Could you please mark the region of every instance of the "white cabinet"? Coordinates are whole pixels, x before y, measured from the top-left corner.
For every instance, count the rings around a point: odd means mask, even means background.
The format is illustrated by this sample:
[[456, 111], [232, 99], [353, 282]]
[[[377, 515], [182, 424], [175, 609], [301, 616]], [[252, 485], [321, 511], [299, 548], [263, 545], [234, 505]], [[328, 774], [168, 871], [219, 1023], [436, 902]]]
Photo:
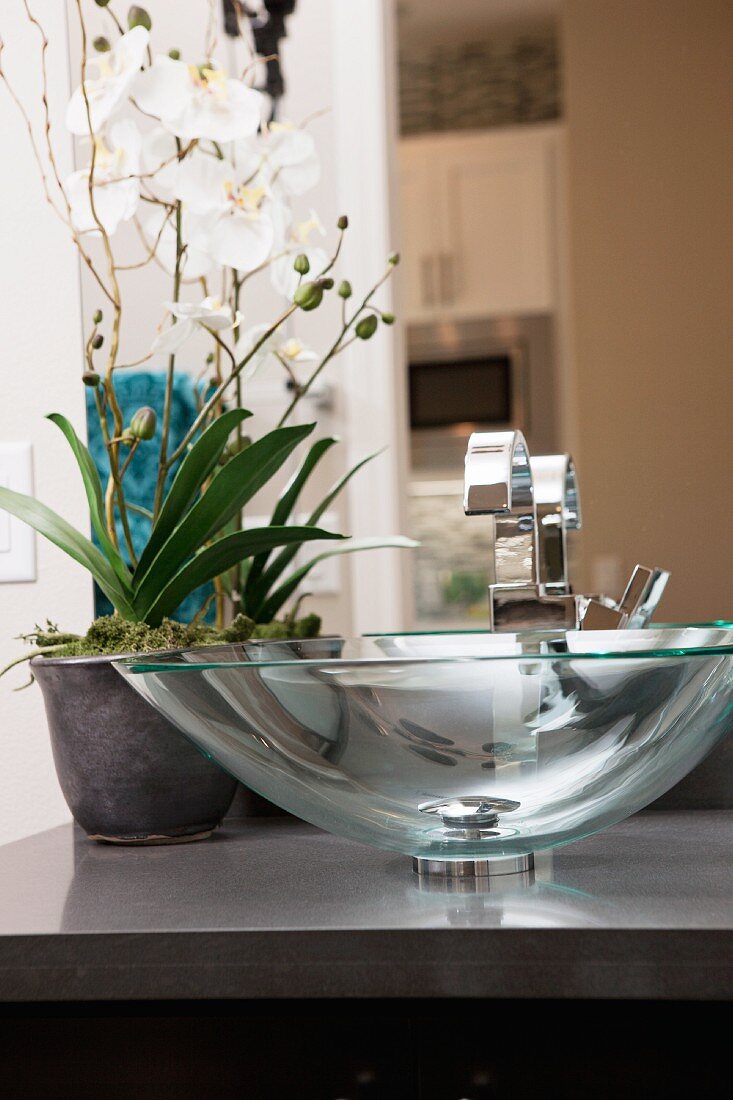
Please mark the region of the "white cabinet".
[[431, 135], [403, 139], [400, 144], [401, 215], [406, 319], [411, 322], [552, 311], [556, 305], [556, 178], [559, 126], [551, 125], [505, 130]]

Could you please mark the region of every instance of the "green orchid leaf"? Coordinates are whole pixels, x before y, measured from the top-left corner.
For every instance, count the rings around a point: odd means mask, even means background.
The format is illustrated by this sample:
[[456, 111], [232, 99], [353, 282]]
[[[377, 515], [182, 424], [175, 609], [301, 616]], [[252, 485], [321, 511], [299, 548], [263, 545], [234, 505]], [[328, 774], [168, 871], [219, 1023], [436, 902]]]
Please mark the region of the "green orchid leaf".
[[[285, 546], [256, 579], [256, 583], [248, 583], [247, 589], [242, 593], [243, 607], [261, 607], [264, 603], [268, 593], [298, 553], [298, 545]], [[352, 477], [364, 466], [383, 452], [384, 447], [360, 460], [333, 485], [326, 496], [307, 519], [307, 525], [315, 525]]]
[[104, 554], [112, 567], [122, 586], [129, 586], [131, 578], [130, 570], [111, 540], [106, 523], [103, 493], [98, 471], [89, 451], [79, 438], [74, 428], [67, 418], [60, 414], [53, 413], [47, 418], [61, 430], [70, 446], [79, 467], [82, 477], [90, 513], [91, 524]]
[[267, 549], [293, 541], [300, 543], [311, 540], [330, 539], [341, 539], [343, 536], [312, 527], [306, 528], [293, 526], [269, 527], [236, 532], [220, 539], [198, 551], [158, 593], [154, 593], [149, 605], [139, 609], [141, 618], [151, 625], [158, 625], [165, 616], [170, 615], [186, 595], [204, 583], [220, 575], [243, 559]]
[[29, 496], [0, 487], [0, 507], [30, 526], [57, 546], [91, 573], [99, 586], [123, 618], [134, 621], [136, 617], [131, 602], [131, 591], [123, 587], [108, 561], [92, 542], [56, 513], [40, 502]]
[[181, 462], [168, 492], [157, 520], [152, 529], [150, 538], [140, 558], [134, 575], [137, 580], [143, 577], [163, 545], [183, 518], [205, 481], [214, 471], [232, 432], [253, 413], [244, 409], [234, 409], [225, 412], [210, 424], [193, 445]]
[[337, 438], [329, 437], [317, 441], [312, 445], [299, 468], [288, 483], [278, 501], [273, 513], [271, 521], [271, 526], [278, 526], [286, 524], [305, 484], [320, 460], [327, 451], [338, 442]]
[[[273, 512], [270, 522], [271, 526], [280, 526], [287, 523], [308, 479], [322, 457], [339, 440], [330, 437], [319, 440], [312, 445], [300, 466], [288, 483], [280, 497]], [[247, 576], [247, 589], [253, 590], [267, 563], [269, 552], [258, 555], [251, 561]]]
[[139, 581], [135, 579], [135, 607], [142, 618], [159, 594], [196, 552], [216, 535], [274, 475], [301, 441], [311, 433], [315, 424], [276, 429], [255, 442], [234, 457], [215, 474], [206, 490], [173, 531]]
[[420, 545], [415, 541], [403, 536], [394, 536], [389, 538], [371, 538], [349, 539], [342, 545], [319, 554], [297, 570], [281, 585], [275, 589], [259, 609], [254, 610], [244, 607], [244, 612], [262, 623], [272, 621], [309, 572], [321, 561], [340, 554], [347, 554], [374, 549], [392, 548], [411, 549]]

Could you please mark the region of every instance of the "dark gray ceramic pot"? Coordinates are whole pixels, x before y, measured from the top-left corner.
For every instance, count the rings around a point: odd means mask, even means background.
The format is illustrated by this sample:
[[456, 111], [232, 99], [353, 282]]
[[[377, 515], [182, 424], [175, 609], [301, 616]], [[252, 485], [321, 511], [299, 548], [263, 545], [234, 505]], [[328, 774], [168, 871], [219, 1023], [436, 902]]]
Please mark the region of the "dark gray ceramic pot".
[[34, 658], [30, 665], [43, 693], [55, 765], [62, 791], [76, 821], [93, 840], [125, 844], [158, 844], [182, 842], [205, 838], [220, 824], [232, 801], [237, 782], [208, 759], [128, 685], [112, 666], [113, 657]]

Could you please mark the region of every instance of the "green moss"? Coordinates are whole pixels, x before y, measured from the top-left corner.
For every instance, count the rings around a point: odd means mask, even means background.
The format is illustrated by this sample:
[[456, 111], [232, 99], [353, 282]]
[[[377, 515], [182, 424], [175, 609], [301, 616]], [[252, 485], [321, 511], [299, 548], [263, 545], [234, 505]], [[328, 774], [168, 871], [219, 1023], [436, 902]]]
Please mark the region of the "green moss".
[[275, 621], [268, 624], [257, 624], [252, 635], [255, 640], [285, 640], [288, 636], [295, 636], [289, 632], [285, 623]]
[[252, 636], [256, 626], [255, 621], [240, 612], [230, 625], [222, 630], [220, 636], [221, 641], [228, 643], [240, 643], [249, 640]]
[[304, 639], [315, 638], [320, 635], [322, 620], [317, 614], [312, 613], [295, 621], [294, 626], [294, 632], [291, 632], [291, 636]]
[[53, 647], [52, 657], [92, 656], [131, 653], [143, 653], [208, 645], [242, 643], [252, 638], [263, 639], [309, 638], [318, 636], [321, 625], [320, 617], [312, 614], [298, 620], [258, 624], [243, 614], [239, 614], [228, 627], [218, 631], [210, 626], [185, 624], [166, 619], [157, 627], [151, 627], [143, 623], [130, 623], [117, 616], [105, 616], [94, 621], [85, 636], [80, 637], [55, 630], [38, 631], [32, 637], [38, 648]]
[[[130, 623], [116, 616], [105, 616], [94, 621], [84, 637], [69, 641], [63, 648], [54, 652], [53, 656], [86, 656], [149, 652], [190, 647], [208, 644], [215, 634], [211, 627], [183, 624], [166, 619], [157, 627], [151, 627], [143, 623]], [[51, 644], [59, 644], [64, 636], [58, 635]]]

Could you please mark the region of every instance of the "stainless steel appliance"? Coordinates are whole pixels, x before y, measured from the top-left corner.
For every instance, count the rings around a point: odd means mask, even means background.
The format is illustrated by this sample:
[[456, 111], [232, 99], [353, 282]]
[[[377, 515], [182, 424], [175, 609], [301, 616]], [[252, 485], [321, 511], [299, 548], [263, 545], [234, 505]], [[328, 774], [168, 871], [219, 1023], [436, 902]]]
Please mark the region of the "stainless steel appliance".
[[534, 452], [551, 453], [558, 450], [553, 320], [549, 316], [535, 315], [409, 326], [408, 335], [411, 475], [408, 508], [410, 534], [421, 542], [414, 559], [414, 623], [419, 628], [449, 629], [480, 625], [485, 617], [485, 593], [491, 578], [487, 549], [470, 520], [458, 521], [464, 485], [455, 476], [462, 467], [468, 439], [473, 432], [521, 430]]
[[408, 329], [408, 372], [412, 475], [454, 477], [465, 453], [466, 440], [473, 431], [521, 429], [534, 451], [552, 451], [556, 442], [555, 392], [552, 318], [540, 315], [414, 325]]

